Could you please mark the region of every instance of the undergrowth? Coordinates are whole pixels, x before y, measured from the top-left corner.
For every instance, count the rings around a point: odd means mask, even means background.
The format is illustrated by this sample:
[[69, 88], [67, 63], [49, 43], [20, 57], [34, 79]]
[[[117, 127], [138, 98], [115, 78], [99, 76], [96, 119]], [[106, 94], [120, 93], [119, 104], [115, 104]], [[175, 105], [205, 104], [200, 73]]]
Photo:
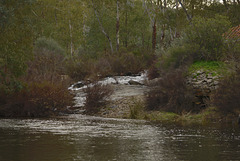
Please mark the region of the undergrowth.
[[100, 111], [101, 107], [102, 107], [107, 104], [108, 99], [111, 95], [113, 91], [113, 90], [109, 85], [95, 84], [92, 86], [88, 86], [84, 91], [86, 94], [86, 100], [85, 105], [86, 113], [89, 114], [94, 114]]
[[41, 83], [32, 83], [30, 84], [26, 87], [19, 91], [13, 92], [15, 93], [8, 94], [1, 92], [0, 95], [0, 116], [5, 117], [44, 117], [48, 116], [57, 115], [65, 110], [67, 106], [72, 106], [73, 104], [73, 95], [70, 94], [66, 87], [61, 84], [53, 84], [49, 82], [43, 82]]

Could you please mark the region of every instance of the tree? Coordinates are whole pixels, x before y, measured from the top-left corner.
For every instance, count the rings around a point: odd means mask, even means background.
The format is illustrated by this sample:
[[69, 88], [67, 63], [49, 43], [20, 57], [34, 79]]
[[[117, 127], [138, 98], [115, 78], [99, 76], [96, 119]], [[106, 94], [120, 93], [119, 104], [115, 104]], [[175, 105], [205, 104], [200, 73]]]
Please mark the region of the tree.
[[92, 0], [92, 6], [94, 10], [95, 15], [98, 21], [101, 31], [105, 36], [107, 39], [108, 39], [111, 51], [112, 54], [114, 52], [113, 49], [112, 41], [109, 35], [105, 30], [103, 26], [98, 13], [95, 7], [94, 1]]
[[225, 48], [224, 40], [222, 35], [227, 31], [230, 26], [230, 22], [226, 17], [218, 15], [216, 15], [215, 18], [207, 18], [197, 17], [193, 18], [192, 23], [193, 24], [186, 28], [186, 36], [185, 43], [199, 46], [199, 52], [198, 50], [199, 56], [197, 56], [201, 59], [206, 60], [218, 60], [223, 56], [224, 52], [224, 46]]
[[32, 14], [31, 12], [31, 8], [34, 2], [29, 0], [29, 1], [20, 0], [18, 1], [11, 0], [7, 1], [0, 1], [1, 10], [1, 14], [5, 18], [1, 21], [0, 36], [1, 37], [0, 42], [0, 84], [10, 86], [12, 81], [16, 78], [22, 75], [25, 71], [27, 67], [26, 63], [32, 56], [33, 35], [32, 24], [31, 18], [28, 16]]
[[37, 2], [32, 9], [32, 12], [35, 13], [34, 19], [35, 29], [34, 27], [35, 35], [35, 39], [42, 37], [51, 38], [57, 41], [66, 51], [70, 56], [74, 55], [79, 47], [84, 44], [84, 38], [86, 16], [89, 14], [89, 10], [87, 4], [85, 0], [78, 1], [72, 0], [67, 1], [51, 0], [37, 0]]

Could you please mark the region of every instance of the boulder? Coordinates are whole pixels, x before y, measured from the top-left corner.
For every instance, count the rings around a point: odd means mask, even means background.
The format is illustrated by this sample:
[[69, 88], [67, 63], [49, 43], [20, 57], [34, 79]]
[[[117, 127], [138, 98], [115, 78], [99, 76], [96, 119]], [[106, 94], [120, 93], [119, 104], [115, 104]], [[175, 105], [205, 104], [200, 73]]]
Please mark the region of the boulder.
[[72, 86], [74, 87], [72, 88], [80, 88], [84, 86], [85, 84], [82, 82], [78, 82]]
[[132, 80], [131, 80], [127, 82], [131, 85], [144, 85], [142, 83]]

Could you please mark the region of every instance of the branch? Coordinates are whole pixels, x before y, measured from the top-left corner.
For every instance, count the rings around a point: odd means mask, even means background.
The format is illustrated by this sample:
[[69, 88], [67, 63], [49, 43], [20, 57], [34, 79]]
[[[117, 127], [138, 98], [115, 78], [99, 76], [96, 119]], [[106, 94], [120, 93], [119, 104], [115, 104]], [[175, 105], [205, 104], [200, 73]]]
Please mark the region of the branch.
[[189, 21], [191, 23], [192, 20], [190, 15], [188, 13], [186, 9], [182, 3], [181, 0], [178, 0], [178, 1], [186, 14]]

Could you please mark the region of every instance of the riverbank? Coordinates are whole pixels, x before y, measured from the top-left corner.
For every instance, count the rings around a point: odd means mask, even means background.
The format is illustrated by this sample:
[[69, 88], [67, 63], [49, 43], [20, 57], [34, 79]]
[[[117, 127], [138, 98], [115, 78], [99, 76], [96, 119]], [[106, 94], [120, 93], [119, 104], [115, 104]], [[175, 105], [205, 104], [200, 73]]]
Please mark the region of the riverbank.
[[120, 99], [114, 100], [100, 110], [101, 111], [95, 115], [98, 116], [106, 118], [114, 118], [131, 119], [146, 120], [155, 123], [174, 124], [187, 126], [190, 125], [199, 125], [220, 124], [231, 124], [235, 126], [238, 126], [237, 122], [238, 118], [238, 116], [231, 114], [225, 114], [227, 115], [222, 114], [214, 107], [209, 107], [203, 110], [199, 113], [186, 113], [178, 114], [170, 112], [158, 111], [149, 111], [145, 110], [144, 103], [144, 96], [142, 95], [136, 95], [138, 96], [134, 96], [124, 97]]

